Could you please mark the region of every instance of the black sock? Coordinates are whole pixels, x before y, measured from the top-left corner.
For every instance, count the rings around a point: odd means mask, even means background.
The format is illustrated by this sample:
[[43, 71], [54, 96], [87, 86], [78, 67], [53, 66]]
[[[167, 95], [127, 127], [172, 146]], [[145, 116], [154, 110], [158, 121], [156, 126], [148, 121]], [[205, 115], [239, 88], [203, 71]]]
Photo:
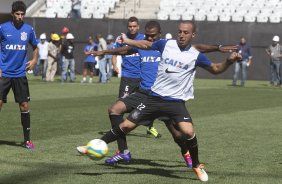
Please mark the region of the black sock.
[[[124, 115], [120, 115], [110, 114], [109, 116], [112, 126], [112, 128], [117, 127], [119, 127], [119, 123], [120, 124], [124, 121], [123, 116]], [[123, 151], [128, 149], [127, 142], [125, 134], [124, 136], [120, 136], [117, 140], [118, 148], [119, 151], [123, 153], [123, 152], [125, 152]]]
[[181, 150], [182, 155], [186, 154], [188, 150], [188, 148], [186, 144], [186, 140], [183, 136], [179, 136], [174, 138], [175, 143], [177, 143]]
[[121, 129], [119, 126], [116, 126], [113, 128], [104, 135], [101, 139], [107, 143], [107, 144], [112, 142], [123, 136], [125, 136], [125, 134]]
[[199, 164], [198, 151], [198, 147], [196, 135], [194, 135], [194, 137], [190, 139], [187, 139], [186, 142], [188, 148], [192, 159], [192, 165], [193, 167], [197, 167]]
[[21, 121], [23, 130], [24, 138], [25, 143], [26, 141], [30, 141], [30, 115], [29, 111], [27, 112], [21, 112]]

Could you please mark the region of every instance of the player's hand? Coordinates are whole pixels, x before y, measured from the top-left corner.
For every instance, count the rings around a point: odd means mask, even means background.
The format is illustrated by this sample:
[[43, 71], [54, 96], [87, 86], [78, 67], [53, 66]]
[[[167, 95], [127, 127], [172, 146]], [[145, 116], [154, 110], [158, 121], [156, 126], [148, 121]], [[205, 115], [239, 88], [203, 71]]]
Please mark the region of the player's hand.
[[227, 60], [230, 62], [235, 62], [242, 59], [242, 58], [241, 54], [234, 52], [232, 53], [231, 53]]
[[126, 42], [128, 39], [125, 33], [121, 33], [121, 37], [120, 35], [118, 39], [119, 43], [128, 43]]
[[226, 45], [228, 46], [223, 46], [219, 47], [219, 51], [225, 53], [227, 53], [230, 52], [228, 53], [235, 52], [237, 51], [239, 46], [237, 45]]
[[91, 55], [97, 56], [101, 56], [105, 55], [105, 52], [103, 51], [93, 51], [92, 50]]
[[118, 74], [119, 74], [119, 68], [117, 66], [113, 66], [113, 70]]
[[26, 70], [33, 70], [33, 69], [37, 63], [37, 61], [35, 60], [31, 60], [27, 62], [26, 65]]

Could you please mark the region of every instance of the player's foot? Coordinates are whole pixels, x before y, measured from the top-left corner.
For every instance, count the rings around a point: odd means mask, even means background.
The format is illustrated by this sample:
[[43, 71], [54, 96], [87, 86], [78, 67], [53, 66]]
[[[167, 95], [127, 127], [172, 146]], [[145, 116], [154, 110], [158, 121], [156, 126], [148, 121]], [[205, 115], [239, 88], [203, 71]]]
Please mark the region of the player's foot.
[[189, 150], [187, 153], [183, 155], [183, 157], [185, 161], [188, 168], [192, 168], [192, 159], [190, 155]]
[[35, 145], [31, 142], [33, 141], [26, 141], [21, 145], [25, 148], [30, 149], [34, 149], [35, 147]]
[[130, 152], [126, 152], [128, 153], [117, 153], [113, 156], [110, 158], [105, 160], [105, 164], [112, 165], [122, 162], [126, 162], [127, 163], [131, 160], [131, 156]]
[[150, 135], [152, 135], [156, 138], [160, 138], [161, 136], [161, 134], [157, 132], [159, 131], [155, 130], [157, 129], [153, 127], [149, 127], [147, 130], [147, 134]]
[[87, 147], [85, 146], [79, 146], [76, 148], [79, 154], [80, 153], [82, 155], [86, 155], [87, 153]]
[[205, 172], [203, 164], [199, 164], [197, 167], [193, 167], [193, 170], [196, 174], [199, 180], [204, 181], [208, 181], [208, 174]]

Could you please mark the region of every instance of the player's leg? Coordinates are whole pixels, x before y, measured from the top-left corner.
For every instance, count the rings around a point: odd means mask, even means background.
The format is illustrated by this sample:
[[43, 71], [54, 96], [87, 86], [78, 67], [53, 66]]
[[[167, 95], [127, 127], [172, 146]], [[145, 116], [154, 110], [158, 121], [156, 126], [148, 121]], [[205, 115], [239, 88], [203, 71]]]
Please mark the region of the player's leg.
[[[1, 110], [5, 102], [6, 104], [7, 100], [7, 96], [11, 88], [12, 84], [11, 80], [12, 80], [11, 78], [1, 77], [1, 74], [0, 77], [0, 113], [1, 111]], [[0, 71], [1, 73], [1, 69]]]
[[[109, 120], [110, 118], [112, 128], [115, 128], [113, 127], [118, 126], [124, 121], [123, 116], [123, 114], [127, 111], [125, 103], [122, 101], [119, 100], [115, 102], [108, 110], [109, 116]], [[123, 153], [126, 150], [128, 150], [127, 142], [126, 140], [126, 136], [123, 136], [118, 139], [117, 140], [118, 148], [119, 152]]]
[[12, 80], [12, 88], [14, 93], [15, 99], [15, 100], [19, 105], [21, 116], [21, 122], [23, 130], [24, 138], [24, 142], [23, 146], [26, 148], [30, 149], [34, 149], [34, 144], [31, 142], [30, 137], [30, 114], [28, 101], [30, 100], [30, 96], [29, 91], [28, 82], [26, 77], [21, 77], [23, 78], [16, 78]]
[[176, 144], [180, 147], [181, 151], [181, 153], [188, 168], [192, 168], [192, 159], [187, 146], [186, 144], [186, 140], [184, 135], [183, 135], [179, 129], [178, 124], [176, 124], [173, 120], [169, 119], [162, 119], [162, 121], [164, 121], [167, 128], [171, 134]]
[[134, 123], [127, 119], [126, 119], [118, 126], [116, 126], [106, 133], [101, 139], [107, 143], [107, 144], [115, 141], [119, 138], [124, 136], [131, 131], [135, 129], [138, 125]]
[[241, 64], [242, 68], [242, 73], [241, 86], [244, 87], [246, 79], [247, 79], [247, 60], [243, 60], [245, 61], [242, 61], [242, 66]]
[[192, 159], [192, 167], [198, 178], [202, 181], [206, 181], [208, 180], [208, 176], [204, 169], [202, 164], [200, 164], [198, 156], [198, 144], [196, 135], [194, 131], [192, 120], [192, 119], [186, 107], [184, 102], [175, 101], [173, 102], [169, 102], [162, 104], [160, 104], [164, 107], [159, 107], [166, 113], [165, 116], [171, 117], [177, 124], [181, 133], [183, 134], [185, 143], [188, 149]]
[[93, 82], [94, 70], [95, 64], [93, 63], [89, 63], [89, 69], [88, 67], [89, 73], [89, 83], [92, 83]]
[[88, 68], [87, 70], [87, 64], [89, 63], [85, 62], [84, 61], [83, 67], [83, 71], [82, 75], [83, 79], [82, 77], [81, 83], [85, 83], [86, 82], [87, 72]]
[[192, 164], [193, 170], [196, 174], [199, 180], [204, 181], [208, 181], [208, 176], [204, 169], [203, 164], [200, 164], [198, 156], [198, 144], [196, 134], [195, 134], [192, 122], [180, 122], [178, 123], [181, 131], [186, 137], [186, 144], [189, 150], [190, 154], [192, 158]]
[[235, 65], [234, 73], [233, 78], [232, 85], [235, 86], [236, 86], [237, 81], [239, 73], [240, 67], [240, 63], [236, 62]]

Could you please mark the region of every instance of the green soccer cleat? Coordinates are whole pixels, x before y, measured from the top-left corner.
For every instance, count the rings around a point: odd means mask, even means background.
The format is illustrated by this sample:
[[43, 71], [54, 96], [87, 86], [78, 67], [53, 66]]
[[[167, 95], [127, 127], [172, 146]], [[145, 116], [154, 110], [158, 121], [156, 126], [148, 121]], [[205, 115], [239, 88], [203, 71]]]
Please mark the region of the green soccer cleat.
[[147, 127], [147, 133], [148, 135], [152, 135], [156, 138], [160, 138], [161, 136], [161, 134], [157, 132], [159, 131], [155, 130], [157, 129], [153, 127], [149, 127], [148, 129]]

